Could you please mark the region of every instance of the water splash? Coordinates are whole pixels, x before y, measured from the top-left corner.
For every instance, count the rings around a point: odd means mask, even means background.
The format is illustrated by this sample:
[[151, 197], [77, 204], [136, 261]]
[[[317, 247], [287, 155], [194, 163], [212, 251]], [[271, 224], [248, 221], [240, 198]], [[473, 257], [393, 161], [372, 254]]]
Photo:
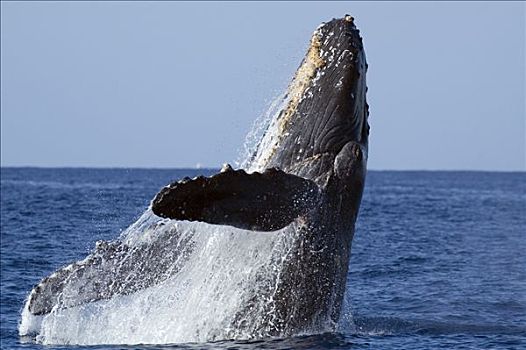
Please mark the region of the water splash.
[[236, 163], [239, 167], [249, 172], [260, 171], [264, 170], [265, 166], [264, 161], [267, 157], [265, 153], [269, 151], [277, 140], [278, 134], [278, 125], [277, 121], [281, 112], [288, 103], [288, 98], [286, 93], [282, 93], [273, 100], [266, 112], [257, 118], [247, 135], [239, 159]]
[[[279, 277], [279, 271], [293, 238], [283, 230], [270, 233], [262, 233], [242, 230], [231, 227], [209, 225], [204, 223], [172, 222], [156, 218], [149, 209], [140, 219], [126, 230], [120, 238], [121, 242], [136, 249], [154, 244], [168, 235], [178, 234], [178, 239], [172, 244], [174, 249], [186, 249], [187, 254], [165, 267], [167, 275], [172, 276], [150, 287], [128, 295], [116, 295], [109, 299], [88, 303], [73, 307], [64, 307], [59, 300], [51, 313], [41, 316], [30, 315], [27, 304], [22, 315], [20, 334], [36, 333], [38, 342], [45, 344], [137, 344], [141, 343], [160, 344], [187, 342], [200, 342], [224, 339], [249, 339], [259, 336], [261, 313], [268, 310], [271, 303], [272, 291]], [[75, 296], [65, 295], [67, 291], [72, 292], [91, 282], [81, 278], [68, 278], [65, 283], [72, 288], [66, 288], [60, 299], [69, 299]], [[254, 295], [266, 295], [270, 298], [258, 300]], [[240, 314], [249, 304], [251, 309]], [[172, 274], [169, 270], [178, 271]], [[232, 327], [237, 324], [243, 327]]]

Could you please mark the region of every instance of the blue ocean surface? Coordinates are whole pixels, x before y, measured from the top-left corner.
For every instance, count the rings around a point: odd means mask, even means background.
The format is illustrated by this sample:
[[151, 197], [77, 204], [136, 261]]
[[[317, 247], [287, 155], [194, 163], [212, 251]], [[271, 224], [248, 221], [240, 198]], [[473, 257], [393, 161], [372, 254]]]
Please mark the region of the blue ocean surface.
[[211, 175], [215, 170], [174, 169], [170, 170], [1, 168], [1, 348], [6, 349], [81, 349], [123, 348], [260, 349], [420, 349], [443, 348], [468, 349], [526, 349], [526, 173], [369, 171], [353, 245], [348, 280], [348, 305], [345, 314], [352, 315], [352, 326], [337, 333], [252, 341], [222, 341], [213, 343], [130, 346], [43, 346], [30, 339], [20, 338], [17, 329], [25, 299], [34, 285], [58, 268], [85, 257], [94, 247], [96, 241], [114, 239], [142, 214], [155, 194], [170, 181], [186, 176]]

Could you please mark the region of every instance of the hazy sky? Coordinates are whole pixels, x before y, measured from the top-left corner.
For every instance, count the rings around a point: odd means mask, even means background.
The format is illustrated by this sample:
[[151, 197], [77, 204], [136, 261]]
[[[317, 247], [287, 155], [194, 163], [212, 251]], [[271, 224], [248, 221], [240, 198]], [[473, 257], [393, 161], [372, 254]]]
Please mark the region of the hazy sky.
[[369, 65], [368, 77], [371, 131], [369, 169], [422, 169], [525, 170], [525, 3], [453, 2], [438, 3], [340, 2], [189, 3], [169, 2], [1, 2], [1, 165], [18, 166], [193, 167], [197, 164], [214, 167], [236, 159], [252, 123], [286, 87], [303, 56], [312, 32], [323, 21], [349, 13], [354, 16], [363, 36]]

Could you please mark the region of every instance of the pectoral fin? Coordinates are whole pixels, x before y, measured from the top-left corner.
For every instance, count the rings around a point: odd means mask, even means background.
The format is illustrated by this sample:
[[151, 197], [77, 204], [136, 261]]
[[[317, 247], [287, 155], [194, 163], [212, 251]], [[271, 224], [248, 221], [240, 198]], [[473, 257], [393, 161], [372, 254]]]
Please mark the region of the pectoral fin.
[[254, 173], [248, 174], [243, 170], [233, 170], [229, 167], [212, 177], [198, 177], [194, 179], [186, 179], [171, 184], [164, 188], [157, 194], [152, 203], [152, 209], [155, 214], [161, 217], [180, 220], [201, 221], [213, 224], [230, 225], [238, 228], [265, 231], [277, 230], [286, 226], [299, 216], [308, 212], [315, 204], [319, 195], [319, 188], [313, 181], [289, 174], [277, 169], [268, 169], [261, 173]]

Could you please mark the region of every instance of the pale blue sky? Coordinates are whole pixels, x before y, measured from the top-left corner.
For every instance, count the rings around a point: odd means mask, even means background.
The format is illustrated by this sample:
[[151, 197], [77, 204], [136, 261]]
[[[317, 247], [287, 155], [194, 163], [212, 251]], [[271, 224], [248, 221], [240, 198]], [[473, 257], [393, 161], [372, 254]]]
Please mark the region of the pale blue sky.
[[354, 16], [363, 36], [369, 64], [368, 76], [371, 130], [369, 169], [390, 169], [525, 170], [525, 3], [473, 3], [307, 2], [220, 3], [136, 2], [1, 2], [1, 165], [9, 166], [194, 167], [197, 163], [214, 168], [237, 158], [245, 136], [254, 121], [286, 86], [302, 58], [311, 34], [320, 22], [349, 13]]

